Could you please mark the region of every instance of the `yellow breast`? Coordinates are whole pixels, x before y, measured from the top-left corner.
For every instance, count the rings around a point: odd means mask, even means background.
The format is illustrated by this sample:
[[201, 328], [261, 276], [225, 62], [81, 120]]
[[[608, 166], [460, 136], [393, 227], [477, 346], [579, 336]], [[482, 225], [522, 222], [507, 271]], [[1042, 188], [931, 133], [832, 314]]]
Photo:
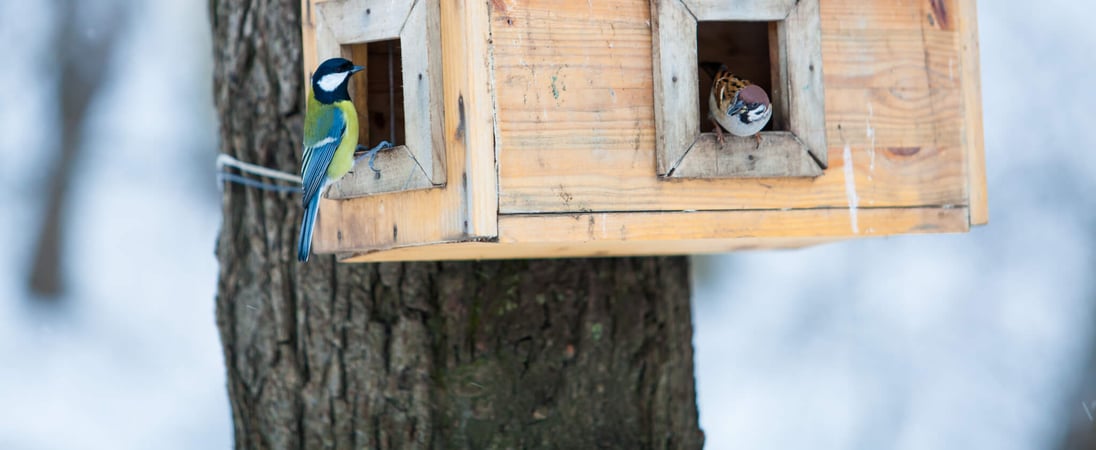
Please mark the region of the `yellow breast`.
[[352, 169], [354, 163], [354, 159], [353, 155], [358, 143], [358, 118], [355, 107], [351, 101], [337, 101], [333, 104], [340, 109], [344, 115], [346, 123], [345, 131], [341, 141], [327, 170], [327, 175], [331, 181], [338, 180]]

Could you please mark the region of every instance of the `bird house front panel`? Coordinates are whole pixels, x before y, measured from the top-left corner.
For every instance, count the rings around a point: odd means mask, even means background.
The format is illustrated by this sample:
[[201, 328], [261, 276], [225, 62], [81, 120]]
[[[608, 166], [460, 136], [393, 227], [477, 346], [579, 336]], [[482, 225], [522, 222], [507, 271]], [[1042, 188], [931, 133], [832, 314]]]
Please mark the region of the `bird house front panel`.
[[[824, 92], [823, 110], [803, 118], [802, 141], [821, 127], [825, 134], [812, 142], [824, 142], [827, 148], [815, 156], [826, 167], [812, 178], [700, 179], [663, 176], [675, 165], [709, 165], [688, 169], [694, 173], [709, 171], [729, 156], [714, 148], [705, 158], [684, 157], [680, 162], [659, 159], [659, 122], [682, 121], [682, 130], [699, 130], [695, 93], [664, 100], [689, 104], [672, 110], [657, 97], [657, 81], [696, 74], [694, 48], [659, 49], [659, 6], [670, 3], [681, 17], [674, 20], [688, 24], [703, 14], [686, 9], [692, 2], [676, 0], [614, 0], [560, 3], [546, 0], [503, 0], [492, 2], [499, 126], [500, 213], [508, 214], [547, 214], [572, 212], [775, 211], [810, 209], [837, 211], [848, 220], [843, 234], [879, 233], [882, 224], [865, 223], [864, 209], [918, 207], [967, 214], [971, 196], [971, 179], [981, 179], [981, 163], [971, 166], [972, 155], [980, 155], [981, 147], [967, 140], [981, 131], [975, 46], [975, 29], [961, 27], [960, 17], [973, 21], [974, 1], [865, 2], [853, 0], [817, 1], [818, 10], [794, 10], [817, 17], [821, 64], [807, 58], [804, 78], [788, 77], [787, 91]], [[798, 42], [779, 42], [785, 52], [803, 51]], [[966, 220], [961, 228], [920, 228], [944, 231], [966, 230]], [[692, 137], [673, 138], [686, 147]], [[728, 9], [744, 2], [726, 1]], [[815, 2], [797, 1], [800, 9]]]

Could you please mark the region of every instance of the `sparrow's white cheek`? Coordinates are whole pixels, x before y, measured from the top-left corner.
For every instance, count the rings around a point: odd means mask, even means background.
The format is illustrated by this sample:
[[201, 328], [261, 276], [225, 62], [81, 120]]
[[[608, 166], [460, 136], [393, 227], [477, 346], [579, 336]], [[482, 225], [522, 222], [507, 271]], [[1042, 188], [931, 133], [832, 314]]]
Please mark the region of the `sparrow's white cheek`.
[[349, 75], [347, 72], [342, 72], [338, 73], [332, 73], [321, 77], [318, 83], [320, 88], [326, 91], [331, 92], [338, 88]]
[[763, 107], [748, 112], [748, 116], [749, 122], [753, 122], [765, 119], [771, 111], [771, 107]]

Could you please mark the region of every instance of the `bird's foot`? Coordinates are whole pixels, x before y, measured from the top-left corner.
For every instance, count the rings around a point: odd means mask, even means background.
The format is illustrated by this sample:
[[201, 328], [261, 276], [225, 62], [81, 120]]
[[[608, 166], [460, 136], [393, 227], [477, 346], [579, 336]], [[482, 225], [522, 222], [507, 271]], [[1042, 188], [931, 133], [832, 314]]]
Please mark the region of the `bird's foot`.
[[754, 136], [756, 140], [757, 148], [761, 148], [760, 147], [762, 143], [762, 137], [760, 133], [760, 132], [754, 134]]
[[380, 170], [374, 167], [375, 159], [378, 152], [385, 149], [393, 148], [393, 145], [387, 141], [383, 141], [371, 149], [369, 149], [362, 145], [358, 145], [356, 154], [361, 153], [355, 158], [355, 162], [368, 155], [369, 157], [368, 166], [378, 177], [380, 174]]
[[714, 119], [710, 119], [714, 126], [714, 130], [717, 135], [717, 139], [718, 143], [722, 146], [724, 144], [725, 140], [722, 130], [722, 127]]

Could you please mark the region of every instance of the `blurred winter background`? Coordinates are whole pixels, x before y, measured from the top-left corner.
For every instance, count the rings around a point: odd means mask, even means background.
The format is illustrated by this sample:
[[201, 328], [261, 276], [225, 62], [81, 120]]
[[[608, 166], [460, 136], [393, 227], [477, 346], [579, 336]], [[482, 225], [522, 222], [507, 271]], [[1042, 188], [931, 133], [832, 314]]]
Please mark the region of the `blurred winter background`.
[[[744, 253], [694, 258], [696, 344], [701, 420], [711, 448], [980, 448], [1003, 449], [1069, 448], [1092, 444], [1096, 406], [1096, 281], [1096, 136], [1096, 91], [1087, 85], [1096, 71], [1096, 33], [1086, 19], [1096, 7], [1067, 1], [996, 0], [979, 5], [986, 139], [992, 224], [965, 235], [899, 237], [843, 243], [796, 251]], [[205, 2], [113, 0], [0, 1], [0, 157], [0, 288], [0, 449], [143, 448], [230, 448], [231, 422], [213, 310], [216, 269], [213, 248], [219, 222], [219, 198], [212, 173], [216, 131], [211, 91], [211, 50]]]

